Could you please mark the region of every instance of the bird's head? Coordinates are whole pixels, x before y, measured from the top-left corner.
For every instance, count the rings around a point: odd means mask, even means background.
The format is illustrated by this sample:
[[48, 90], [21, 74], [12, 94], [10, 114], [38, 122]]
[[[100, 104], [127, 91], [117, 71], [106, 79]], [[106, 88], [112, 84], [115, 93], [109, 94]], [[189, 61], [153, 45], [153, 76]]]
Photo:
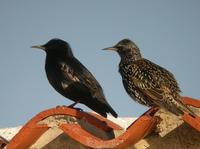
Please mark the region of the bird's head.
[[119, 54], [121, 58], [128, 57], [126, 56], [131, 57], [137, 59], [141, 58], [140, 50], [139, 49], [136, 44], [132, 41], [128, 39], [124, 39], [120, 41], [115, 45], [114, 46], [103, 49], [104, 50], [108, 50], [115, 51]]
[[43, 45], [37, 45], [30, 47], [32, 48], [36, 48], [44, 50], [47, 54], [51, 54], [55, 55], [59, 54], [62, 55], [73, 56], [73, 54], [70, 46], [67, 42], [60, 39], [54, 38], [56, 39], [52, 39], [45, 44]]

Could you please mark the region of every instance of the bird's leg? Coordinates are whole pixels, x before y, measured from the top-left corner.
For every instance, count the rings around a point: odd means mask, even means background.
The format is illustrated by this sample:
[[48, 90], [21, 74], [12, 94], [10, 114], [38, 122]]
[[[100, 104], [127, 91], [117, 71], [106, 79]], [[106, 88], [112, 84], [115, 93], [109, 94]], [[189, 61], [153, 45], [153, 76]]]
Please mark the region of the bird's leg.
[[75, 108], [73, 107], [78, 103], [80, 102], [75, 102], [67, 107], [71, 108]]
[[156, 106], [152, 106], [154, 107], [150, 108], [150, 110], [148, 110], [148, 114], [151, 116], [154, 116], [155, 114], [159, 109], [160, 108]]
[[67, 107], [72, 108], [79, 110], [80, 111], [84, 111], [80, 108], [75, 108], [73, 107], [81, 101], [79, 100], [77, 101]]
[[74, 103], [67, 106], [65, 105], [55, 107], [58, 108], [63, 107], [68, 108], [72, 108], [77, 109], [73, 107], [81, 101], [77, 101], [75, 102]]

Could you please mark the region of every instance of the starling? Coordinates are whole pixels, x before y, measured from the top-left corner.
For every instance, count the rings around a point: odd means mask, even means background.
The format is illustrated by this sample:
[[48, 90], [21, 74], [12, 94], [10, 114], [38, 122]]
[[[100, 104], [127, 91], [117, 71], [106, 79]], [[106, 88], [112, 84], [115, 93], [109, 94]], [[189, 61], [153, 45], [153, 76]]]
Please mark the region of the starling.
[[123, 39], [114, 46], [112, 47], [106, 48], [103, 50], [112, 50], [117, 52], [121, 58], [119, 66], [119, 73], [121, 74], [124, 87], [126, 91], [130, 96], [132, 98], [139, 103], [146, 106], [151, 107], [161, 107], [173, 113], [178, 116], [182, 115], [185, 111], [193, 116], [195, 116], [194, 112], [187, 106], [182, 102], [180, 94], [180, 89], [176, 80], [173, 74], [164, 68], [142, 57], [139, 49], [136, 44], [132, 41], [128, 39]]
[[105, 117], [107, 117], [107, 113], [111, 113], [115, 117], [119, 116], [112, 108], [106, 100], [102, 88], [98, 82], [95, 78], [79, 60], [74, 57], [72, 50], [69, 44], [63, 40], [57, 39], [53, 39], [42, 45], [32, 46], [32, 48], [38, 48], [43, 50], [46, 52], [46, 56], [45, 69], [48, 80], [55, 90], [65, 97], [75, 102], [69, 107], [75, 106], [78, 102], [84, 104], [96, 112]]

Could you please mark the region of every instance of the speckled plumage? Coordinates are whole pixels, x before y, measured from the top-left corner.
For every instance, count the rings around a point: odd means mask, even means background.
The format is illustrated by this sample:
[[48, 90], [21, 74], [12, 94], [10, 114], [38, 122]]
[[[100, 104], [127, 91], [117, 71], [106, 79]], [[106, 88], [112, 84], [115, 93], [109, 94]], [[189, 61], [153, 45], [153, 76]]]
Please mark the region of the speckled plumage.
[[128, 39], [122, 40], [114, 46], [110, 48], [105, 48], [116, 51], [120, 55], [121, 59], [119, 66], [119, 71], [122, 77], [124, 87], [127, 92], [133, 99], [139, 103], [150, 107], [154, 106], [158, 106], [166, 109], [176, 115], [181, 115], [185, 112], [195, 115], [191, 109], [185, 105], [183, 103], [181, 99], [180, 93], [180, 89], [177, 82], [172, 73], [158, 65], [142, 57], [139, 49], [135, 43]]

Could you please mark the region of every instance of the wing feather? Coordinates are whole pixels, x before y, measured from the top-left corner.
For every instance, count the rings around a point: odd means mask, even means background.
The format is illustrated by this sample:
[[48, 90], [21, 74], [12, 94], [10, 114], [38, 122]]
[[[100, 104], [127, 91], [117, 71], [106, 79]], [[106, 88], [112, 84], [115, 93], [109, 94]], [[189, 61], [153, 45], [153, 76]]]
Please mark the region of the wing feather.
[[[94, 98], [95, 98], [101, 102], [103, 103], [107, 102], [105, 100], [105, 95], [104, 97], [103, 91], [100, 85], [93, 75], [88, 71], [86, 67], [84, 67], [77, 59], [76, 61], [72, 60], [74, 61], [70, 63], [70, 65], [65, 64], [67, 63], [61, 63], [61, 68], [63, 76], [68, 84], [68, 86], [71, 85], [76, 84], [74, 87], [78, 89], [78, 90], [84, 92], [82, 93], [86, 93], [86, 92], [92, 96]], [[64, 84], [65, 84], [65, 81], [61, 83]], [[70, 82], [68, 81], [69, 79], [70, 81]]]
[[135, 86], [152, 99], [157, 100], [161, 100], [164, 98], [165, 98], [166, 93], [175, 94], [177, 94], [181, 91], [180, 90], [176, 81], [171, 73], [165, 69], [147, 60], [143, 60], [136, 63], [133, 63], [131, 66], [133, 74], [131, 76]]

